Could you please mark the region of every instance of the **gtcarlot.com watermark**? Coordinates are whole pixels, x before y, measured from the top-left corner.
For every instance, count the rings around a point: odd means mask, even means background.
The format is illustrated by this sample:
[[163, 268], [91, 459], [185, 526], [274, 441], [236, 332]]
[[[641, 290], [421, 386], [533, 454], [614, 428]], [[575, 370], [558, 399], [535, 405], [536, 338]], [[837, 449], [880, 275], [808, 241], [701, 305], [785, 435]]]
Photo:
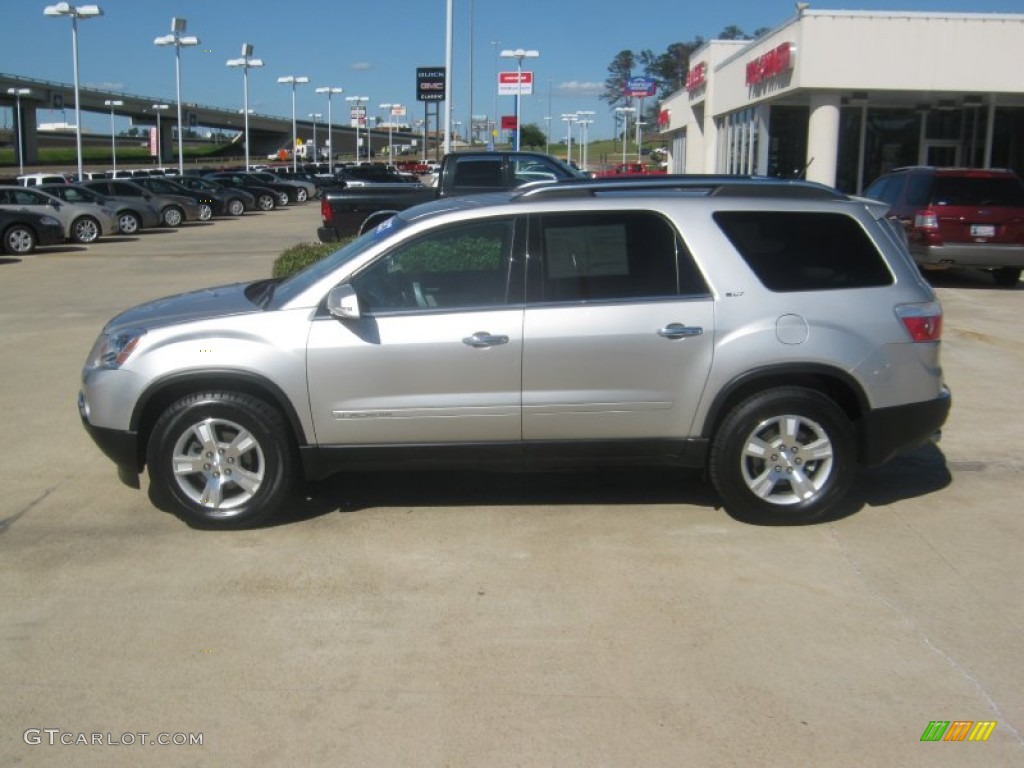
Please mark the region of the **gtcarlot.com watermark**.
[[70, 731], [59, 728], [29, 728], [24, 731], [22, 738], [26, 745], [73, 746], [202, 746], [204, 737], [203, 733], [133, 732], [114, 733], [110, 732], [84, 732]]

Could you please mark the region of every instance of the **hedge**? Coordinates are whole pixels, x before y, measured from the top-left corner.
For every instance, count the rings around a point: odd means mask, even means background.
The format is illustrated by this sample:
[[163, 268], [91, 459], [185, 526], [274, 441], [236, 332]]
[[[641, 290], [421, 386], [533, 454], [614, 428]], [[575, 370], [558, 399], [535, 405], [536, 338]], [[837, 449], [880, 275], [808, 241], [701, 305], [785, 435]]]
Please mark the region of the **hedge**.
[[339, 249], [345, 243], [300, 243], [285, 250], [273, 263], [272, 276], [276, 278], [288, 277], [309, 265], [321, 259]]

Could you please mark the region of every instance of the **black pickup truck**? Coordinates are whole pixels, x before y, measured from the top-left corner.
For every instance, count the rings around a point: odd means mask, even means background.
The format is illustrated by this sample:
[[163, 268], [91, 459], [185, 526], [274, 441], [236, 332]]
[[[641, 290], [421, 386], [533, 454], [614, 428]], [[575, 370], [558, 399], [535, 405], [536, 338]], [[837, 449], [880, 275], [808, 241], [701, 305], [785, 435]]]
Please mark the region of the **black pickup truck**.
[[331, 243], [365, 232], [404, 209], [440, 198], [506, 190], [534, 181], [573, 179], [583, 175], [578, 171], [545, 153], [468, 151], [449, 154], [443, 159], [436, 186], [417, 184], [374, 184], [360, 187], [350, 186], [326, 187], [321, 194], [322, 226], [317, 230], [320, 242]]

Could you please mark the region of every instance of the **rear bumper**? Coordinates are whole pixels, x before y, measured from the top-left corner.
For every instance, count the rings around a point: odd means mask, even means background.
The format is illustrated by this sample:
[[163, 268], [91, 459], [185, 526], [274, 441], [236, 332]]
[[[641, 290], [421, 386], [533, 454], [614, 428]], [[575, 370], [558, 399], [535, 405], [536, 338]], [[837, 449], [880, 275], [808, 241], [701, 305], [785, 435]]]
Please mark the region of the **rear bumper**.
[[960, 243], [956, 244], [933, 245], [911, 244], [910, 251], [916, 262], [922, 266], [943, 267], [998, 268], [1007, 267], [1024, 268], [1024, 245], [1008, 245]]
[[898, 454], [911, 449], [935, 437], [947, 419], [951, 406], [951, 392], [944, 386], [939, 396], [933, 400], [875, 410], [865, 416], [862, 428], [861, 461], [864, 466], [873, 466], [884, 463]]

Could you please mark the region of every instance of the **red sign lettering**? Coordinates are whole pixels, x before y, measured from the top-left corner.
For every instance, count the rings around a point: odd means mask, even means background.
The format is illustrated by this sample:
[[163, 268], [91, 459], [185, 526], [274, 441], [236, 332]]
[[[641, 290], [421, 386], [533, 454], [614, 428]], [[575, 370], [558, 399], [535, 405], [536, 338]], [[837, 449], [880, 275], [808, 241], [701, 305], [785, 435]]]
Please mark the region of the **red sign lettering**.
[[792, 43], [786, 42], [761, 56], [747, 63], [746, 68], [746, 85], [756, 85], [766, 80], [780, 75], [793, 68], [793, 55], [795, 48]]

